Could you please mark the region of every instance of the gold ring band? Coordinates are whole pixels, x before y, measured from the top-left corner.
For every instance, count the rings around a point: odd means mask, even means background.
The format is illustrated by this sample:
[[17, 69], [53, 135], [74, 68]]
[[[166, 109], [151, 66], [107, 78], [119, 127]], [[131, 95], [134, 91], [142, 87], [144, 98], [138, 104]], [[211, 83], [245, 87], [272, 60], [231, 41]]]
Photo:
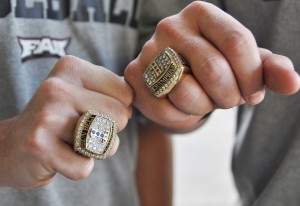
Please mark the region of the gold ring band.
[[75, 151], [85, 156], [90, 157], [96, 159], [105, 159], [110, 152], [111, 149], [116, 138], [117, 123], [107, 116], [95, 111], [89, 110], [83, 114], [79, 120], [77, 124], [75, 134], [74, 151]]
[[162, 52], [158, 54], [147, 68], [144, 74], [144, 81], [150, 92], [155, 96], [160, 98], [164, 96], [169, 93], [180, 80], [182, 76], [184, 70], [187, 65], [186, 61], [178, 54], [174, 50], [170, 48], [165, 48]]

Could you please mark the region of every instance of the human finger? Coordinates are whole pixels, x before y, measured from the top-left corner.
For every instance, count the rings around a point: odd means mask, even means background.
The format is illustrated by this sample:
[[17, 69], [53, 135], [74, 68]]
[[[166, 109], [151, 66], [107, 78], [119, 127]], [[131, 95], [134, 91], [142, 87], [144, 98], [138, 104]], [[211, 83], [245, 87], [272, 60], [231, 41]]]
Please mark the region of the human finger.
[[91, 91], [84, 89], [82, 89], [78, 94], [86, 100], [85, 102], [78, 102], [75, 106], [76, 110], [82, 113], [87, 111], [88, 110], [94, 110], [99, 112], [109, 117], [117, 123], [117, 132], [119, 132], [123, 130], [126, 126], [128, 121], [131, 117], [131, 108], [129, 108], [125, 107], [122, 103], [112, 97], [101, 94]]
[[[235, 76], [230, 65], [222, 53], [217, 50], [210, 42], [200, 36], [192, 30], [186, 29], [184, 35], [182, 33], [180, 28], [177, 28], [176, 22], [180, 21], [178, 15], [173, 17], [167, 18], [161, 21], [159, 25], [156, 33], [153, 38], [154, 38], [156, 42], [169, 42], [169, 46], [173, 48], [181, 55], [182, 55], [189, 65], [195, 78], [211, 99], [219, 108], [230, 108], [240, 104], [242, 97]], [[141, 51], [141, 59], [147, 59], [147, 56], [153, 55], [151, 49]], [[170, 27], [176, 27], [171, 30]]]
[[193, 76], [189, 74], [185, 74], [180, 81], [171, 91], [168, 95], [168, 97], [173, 104], [180, 110], [185, 112], [188, 114], [202, 116], [206, 114], [214, 109], [214, 104], [206, 93], [200, 86], [198, 82], [195, 80]]
[[243, 97], [249, 104], [256, 104], [262, 101], [263, 97], [264, 97], [263, 76], [262, 64], [255, 40], [251, 32], [245, 27], [232, 17], [215, 6], [204, 2], [196, 1], [188, 6], [182, 11], [182, 15], [189, 19], [197, 32], [203, 36], [217, 48], [219, 49], [229, 62], [233, 70]]
[[[70, 112], [75, 111], [79, 116], [88, 110], [93, 110], [98, 111], [110, 117], [118, 123], [118, 132], [125, 128], [128, 120], [131, 116], [131, 108], [126, 107], [119, 101], [112, 97], [77, 86], [77, 87], [56, 77], [49, 77], [40, 87], [38, 92], [41, 94], [37, 96], [37, 104], [34, 106], [42, 109], [39, 110], [45, 110], [43, 106], [47, 104], [47, 111], [61, 111], [60, 107], [61, 108], [69, 108]], [[52, 104], [48, 105], [50, 101]], [[49, 115], [45, 114], [44, 116]]]
[[[175, 106], [168, 98], [157, 98], [152, 95], [149, 91], [142, 78], [136, 78], [138, 77], [142, 77], [144, 72], [144, 63], [141, 58], [137, 58], [137, 59], [131, 62], [128, 66], [125, 72], [125, 77], [126, 79], [134, 89], [135, 92], [133, 104], [148, 118], [153, 121], [161, 125], [168, 127], [174, 127], [180, 125], [180, 123], [184, 124], [184, 122], [190, 119], [192, 115], [184, 112], [177, 108]], [[196, 121], [193, 117], [193, 121]]]
[[55, 171], [72, 180], [80, 180], [85, 178], [88, 177], [92, 170], [94, 166], [94, 160], [91, 158], [86, 157], [80, 154], [74, 152], [72, 146], [69, 145], [64, 143], [57, 143], [55, 147], [53, 147], [52, 153], [49, 158], [49, 163], [51, 166]]
[[133, 98], [133, 94], [132, 90], [129, 85], [125, 82], [124, 78], [120, 77], [112, 72], [103, 67], [95, 65], [87, 61], [78, 58], [73, 56], [63, 56], [57, 63], [54, 68], [51, 72], [49, 76], [55, 76], [60, 78], [69, 83], [74, 84], [77, 86], [83, 87], [89, 90], [104, 94], [105, 95], [110, 96], [122, 102], [125, 106], [129, 106], [131, 103]]
[[295, 93], [299, 91], [300, 85], [300, 79], [299, 74], [295, 71], [294, 66], [290, 59], [284, 56], [280, 55], [274, 54], [268, 50], [264, 49], [260, 49], [260, 53], [262, 58], [264, 71], [264, 77], [267, 88], [274, 92], [285, 95], [290, 95]]

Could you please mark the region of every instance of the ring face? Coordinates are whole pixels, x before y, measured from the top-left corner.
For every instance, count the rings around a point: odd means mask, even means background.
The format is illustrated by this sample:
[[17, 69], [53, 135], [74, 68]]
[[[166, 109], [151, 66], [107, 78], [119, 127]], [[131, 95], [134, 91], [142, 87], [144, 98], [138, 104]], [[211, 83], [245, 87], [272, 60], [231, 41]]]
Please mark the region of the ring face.
[[105, 159], [109, 153], [115, 140], [116, 136], [116, 122], [107, 116], [102, 114], [98, 112], [90, 110], [83, 114], [83, 115], [78, 122], [75, 135], [75, 139], [74, 150], [86, 156], [96, 159]]
[[184, 68], [183, 62], [178, 54], [171, 48], [167, 48], [157, 56], [155, 58], [145, 71], [144, 76], [144, 81], [150, 92], [157, 97], [161, 97], [165, 95], [170, 92], [173, 87], [178, 83], [182, 75]]

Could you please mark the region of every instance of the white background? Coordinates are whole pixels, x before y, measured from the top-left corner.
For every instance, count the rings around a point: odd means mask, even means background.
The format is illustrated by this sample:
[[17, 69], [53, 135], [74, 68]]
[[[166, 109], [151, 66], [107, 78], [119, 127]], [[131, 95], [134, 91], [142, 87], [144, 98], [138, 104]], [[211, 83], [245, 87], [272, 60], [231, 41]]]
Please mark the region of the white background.
[[219, 110], [214, 112], [207, 123], [200, 129], [192, 133], [185, 135], [176, 135], [173, 140], [174, 156], [174, 206], [232, 206], [238, 200], [231, 173], [231, 156], [234, 138], [235, 128], [236, 109], [230, 109], [228, 110]]

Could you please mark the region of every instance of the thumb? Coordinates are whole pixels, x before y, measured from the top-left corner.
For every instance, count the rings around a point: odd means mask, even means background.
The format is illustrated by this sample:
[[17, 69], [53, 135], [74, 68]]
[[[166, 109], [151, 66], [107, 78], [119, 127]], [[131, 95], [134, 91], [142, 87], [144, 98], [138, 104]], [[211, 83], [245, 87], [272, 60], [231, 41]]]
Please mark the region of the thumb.
[[300, 79], [299, 75], [294, 69], [293, 63], [292, 63], [290, 59], [284, 56], [271, 53], [271, 52], [265, 49], [259, 49], [263, 64], [264, 76], [264, 80], [267, 88], [276, 93], [278, 93], [284, 95], [290, 95], [295, 93], [299, 91], [300, 85]]

